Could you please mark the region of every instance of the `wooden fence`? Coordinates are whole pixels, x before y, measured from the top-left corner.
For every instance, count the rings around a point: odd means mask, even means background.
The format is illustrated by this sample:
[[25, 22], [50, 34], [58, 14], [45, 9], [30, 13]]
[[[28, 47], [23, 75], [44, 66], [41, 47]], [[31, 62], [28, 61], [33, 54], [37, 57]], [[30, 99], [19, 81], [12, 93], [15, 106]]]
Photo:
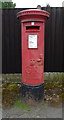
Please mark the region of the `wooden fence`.
[[[49, 8], [45, 7], [47, 8], [42, 8], [42, 10], [46, 10], [50, 12], [50, 18], [46, 21], [45, 30], [45, 47], [44, 45], [45, 51], [45, 58], [44, 71], [47, 72], [63, 72], [64, 70], [64, 9], [63, 7], [59, 8], [61, 7], [47, 7]], [[20, 23], [16, 16], [17, 12], [21, 10], [25, 10], [26, 8], [25, 9], [19, 8], [16, 8], [12, 9], [3, 9], [2, 14], [2, 73], [18, 73], [22, 72], [21, 65], [22, 67], [21, 60], [21, 34]]]

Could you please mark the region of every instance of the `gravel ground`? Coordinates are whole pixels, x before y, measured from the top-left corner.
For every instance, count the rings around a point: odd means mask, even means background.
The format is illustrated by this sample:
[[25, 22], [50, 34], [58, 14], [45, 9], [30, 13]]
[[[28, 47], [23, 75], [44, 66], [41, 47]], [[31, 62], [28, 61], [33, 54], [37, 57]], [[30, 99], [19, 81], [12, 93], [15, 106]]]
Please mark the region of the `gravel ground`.
[[2, 119], [2, 109], [0, 107], [0, 120]]
[[3, 108], [2, 113], [2, 118], [62, 118], [62, 104], [60, 104], [57, 106], [52, 106], [48, 103], [47, 102], [43, 102], [43, 103], [36, 105], [38, 106], [34, 106], [30, 107], [33, 109], [29, 110], [23, 110], [19, 108], [14, 106], [12, 107], [7, 108]]
[[[20, 108], [16, 106], [13, 106], [6, 108], [3, 107], [2, 110], [2, 118], [62, 118], [62, 103], [60, 103], [57, 105], [53, 105], [48, 102], [49, 101], [45, 101], [43, 102], [36, 105], [38, 106], [31, 106], [31, 109], [29, 110], [25, 110]], [[17, 80], [18, 84], [21, 80], [21, 73], [20, 76], [16, 74], [14, 75], [10, 74], [12, 75], [5, 74], [7, 75], [3, 75], [3, 83], [5, 80], [6, 84], [8, 79], [8, 82], [13, 82], [13, 84], [15, 80], [15, 84]], [[47, 73], [46, 75], [45, 73], [45, 81], [46, 79], [49, 83], [50, 80], [64, 80], [64, 74], [61, 75], [61, 74], [58, 73], [55, 77], [55, 72], [54, 74], [52, 73], [51, 75]], [[58, 74], [59, 74], [59, 78], [58, 75]]]

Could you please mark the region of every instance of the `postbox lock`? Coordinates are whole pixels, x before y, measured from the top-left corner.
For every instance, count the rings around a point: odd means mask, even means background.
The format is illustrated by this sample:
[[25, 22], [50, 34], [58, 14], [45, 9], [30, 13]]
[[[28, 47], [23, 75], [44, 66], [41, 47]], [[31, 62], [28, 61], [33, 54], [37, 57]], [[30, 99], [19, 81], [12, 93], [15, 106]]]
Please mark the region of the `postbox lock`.
[[42, 59], [37, 59], [37, 62], [40, 62], [41, 60]]
[[43, 59], [41, 58], [36, 60], [38, 61], [37, 62], [38, 66], [42, 66], [43, 64]]

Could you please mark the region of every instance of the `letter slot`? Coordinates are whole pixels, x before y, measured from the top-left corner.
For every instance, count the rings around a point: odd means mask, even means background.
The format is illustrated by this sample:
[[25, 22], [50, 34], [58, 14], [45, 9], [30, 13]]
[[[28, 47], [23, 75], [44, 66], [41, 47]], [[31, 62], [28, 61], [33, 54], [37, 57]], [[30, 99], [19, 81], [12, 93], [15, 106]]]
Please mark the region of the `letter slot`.
[[26, 26], [26, 30], [29, 31], [36, 31], [40, 30], [40, 26]]

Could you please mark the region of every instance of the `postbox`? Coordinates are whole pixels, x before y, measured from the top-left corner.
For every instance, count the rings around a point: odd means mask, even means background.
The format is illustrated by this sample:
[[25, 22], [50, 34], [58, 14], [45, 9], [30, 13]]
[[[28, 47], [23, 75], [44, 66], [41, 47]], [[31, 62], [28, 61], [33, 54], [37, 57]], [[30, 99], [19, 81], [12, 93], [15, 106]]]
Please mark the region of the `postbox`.
[[28, 10], [21, 11], [17, 13], [17, 17], [18, 17], [21, 23], [21, 42], [22, 48], [21, 46], [22, 52], [22, 80], [22, 94], [25, 98], [26, 94], [29, 94], [28, 98], [33, 96], [34, 98], [39, 100], [40, 99], [43, 97], [44, 87], [44, 33], [45, 23], [48, 17], [49, 17], [49, 13], [47, 11], [35, 9], [30, 9]]

